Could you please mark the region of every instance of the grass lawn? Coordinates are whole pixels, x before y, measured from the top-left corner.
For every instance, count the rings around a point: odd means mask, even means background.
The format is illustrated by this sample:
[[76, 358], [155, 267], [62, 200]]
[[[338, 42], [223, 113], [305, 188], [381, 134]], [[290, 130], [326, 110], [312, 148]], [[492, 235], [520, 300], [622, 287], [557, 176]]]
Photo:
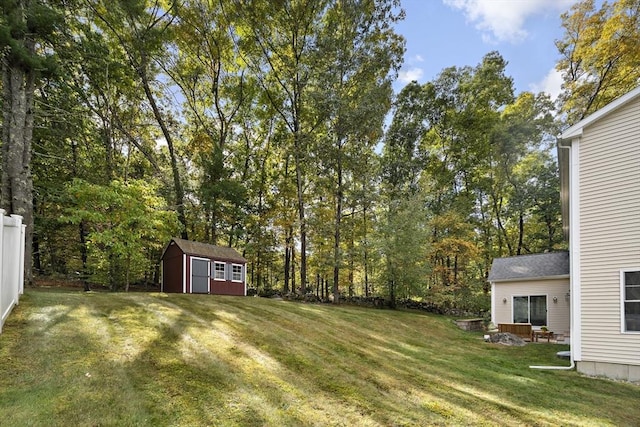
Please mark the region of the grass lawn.
[[484, 342], [480, 334], [461, 331], [446, 317], [408, 312], [305, 304], [255, 298], [147, 293], [83, 293], [75, 290], [29, 289], [11, 315], [0, 336], [0, 423], [16, 426], [200, 426], [283, 426], [328, 425], [360, 426], [397, 425], [637, 425], [640, 421], [640, 386], [584, 377], [572, 371], [544, 371], [528, 369], [528, 365], [567, 364], [554, 356], [567, 345], [531, 344], [517, 349]]

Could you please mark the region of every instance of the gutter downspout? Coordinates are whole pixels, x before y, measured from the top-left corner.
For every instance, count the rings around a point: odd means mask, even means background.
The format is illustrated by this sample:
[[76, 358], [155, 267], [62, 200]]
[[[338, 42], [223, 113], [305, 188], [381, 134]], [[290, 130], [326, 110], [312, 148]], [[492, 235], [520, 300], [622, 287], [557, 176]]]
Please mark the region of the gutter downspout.
[[[530, 365], [529, 367], [530, 369], [547, 370], [573, 370], [575, 367], [575, 362], [573, 356], [573, 352], [570, 347], [570, 366], [548, 366]], [[573, 315], [570, 315], [570, 336], [573, 337]], [[563, 146], [559, 141], [558, 146], [560, 148], [569, 149], [569, 156], [571, 153], [571, 146]], [[570, 276], [570, 283], [572, 283], [572, 280]], [[569, 290], [571, 291], [571, 285]], [[571, 295], [575, 293], [571, 292]], [[570, 310], [573, 308], [570, 306]]]
[[570, 356], [570, 362], [571, 362], [569, 366], [539, 366], [533, 365], [529, 366], [530, 369], [547, 370], [573, 370], [575, 367], [575, 363], [573, 359], [573, 356]]

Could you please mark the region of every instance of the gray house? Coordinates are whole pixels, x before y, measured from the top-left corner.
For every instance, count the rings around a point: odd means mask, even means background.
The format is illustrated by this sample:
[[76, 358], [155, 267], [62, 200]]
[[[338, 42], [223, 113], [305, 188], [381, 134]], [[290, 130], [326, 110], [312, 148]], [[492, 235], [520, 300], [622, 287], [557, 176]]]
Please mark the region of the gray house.
[[491, 285], [491, 319], [494, 324], [505, 323], [530, 323], [534, 330], [546, 326], [557, 335], [566, 337], [570, 336], [570, 305], [569, 252], [564, 252], [548, 253], [518, 256], [494, 259], [488, 279]]

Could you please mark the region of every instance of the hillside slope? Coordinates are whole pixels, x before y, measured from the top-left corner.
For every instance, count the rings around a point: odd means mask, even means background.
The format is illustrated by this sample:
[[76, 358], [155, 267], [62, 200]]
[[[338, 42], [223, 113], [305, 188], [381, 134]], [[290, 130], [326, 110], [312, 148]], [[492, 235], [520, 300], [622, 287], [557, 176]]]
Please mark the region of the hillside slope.
[[407, 312], [305, 304], [255, 298], [191, 295], [87, 293], [37, 289], [28, 291], [6, 324], [0, 339], [0, 421], [11, 415], [12, 425], [173, 425], [270, 425], [461, 425], [631, 425], [640, 418], [637, 401], [639, 386], [581, 377], [575, 373], [529, 370], [529, 364], [561, 364], [554, 354], [567, 346], [537, 345], [515, 348], [485, 343], [479, 335], [458, 330], [449, 318]]

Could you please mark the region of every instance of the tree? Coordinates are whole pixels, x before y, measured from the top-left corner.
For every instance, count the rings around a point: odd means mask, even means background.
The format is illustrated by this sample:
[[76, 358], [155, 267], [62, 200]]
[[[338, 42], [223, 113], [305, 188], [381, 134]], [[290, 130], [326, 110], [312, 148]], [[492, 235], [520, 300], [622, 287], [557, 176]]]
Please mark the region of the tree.
[[[243, 202], [244, 190], [239, 182], [233, 178], [229, 164], [229, 153], [236, 147], [228, 147], [233, 143], [234, 129], [241, 126], [242, 119], [241, 114], [252, 114], [249, 104], [255, 91], [255, 79], [245, 77], [246, 68], [234, 43], [233, 35], [234, 17], [226, 12], [221, 2], [184, 1], [179, 8], [179, 18], [174, 27], [172, 47], [158, 62], [179, 88], [184, 99], [183, 107], [191, 136], [190, 150], [201, 173], [197, 191], [200, 204], [206, 215], [206, 224], [205, 240], [218, 244], [219, 236], [218, 228]], [[231, 241], [236, 225], [232, 223], [228, 227]]]
[[[427, 259], [429, 266], [421, 294], [417, 285], [415, 295], [424, 295], [437, 305], [476, 309], [486, 303], [486, 278], [491, 261], [496, 256], [513, 255], [558, 247], [558, 237], [555, 232], [559, 199], [554, 182], [549, 175], [548, 152], [552, 138], [557, 132], [551, 100], [544, 94], [523, 93], [514, 99], [512, 79], [505, 73], [507, 62], [496, 52], [489, 52], [476, 67], [453, 67], [445, 69], [434, 81], [421, 85], [413, 81], [403, 89], [395, 102], [393, 119], [385, 137], [382, 161], [383, 166], [382, 189], [387, 228], [394, 226], [395, 217], [406, 215], [401, 202], [421, 195], [424, 205], [411, 219], [428, 231], [424, 241], [412, 247]], [[387, 275], [388, 288], [396, 291], [398, 281]], [[397, 274], [392, 265], [386, 264], [386, 273]]]
[[424, 196], [419, 193], [413, 193], [401, 198], [388, 201], [389, 205], [379, 226], [379, 232], [378, 247], [383, 257], [383, 268], [381, 272], [381, 278], [386, 285], [387, 294], [391, 307], [395, 308], [397, 298], [408, 298], [416, 296], [424, 296], [427, 288], [427, 278], [429, 274], [429, 266], [427, 256], [429, 230], [426, 223], [427, 217], [425, 210]]
[[[453, 67], [445, 69], [433, 82], [426, 84], [424, 90], [425, 106], [423, 116], [428, 127], [423, 133], [421, 144], [426, 158], [420, 184], [429, 196], [427, 200], [431, 217], [432, 247], [437, 249], [441, 243], [444, 250], [434, 250], [431, 254], [433, 264], [440, 266], [432, 270], [431, 285], [439, 287], [466, 285], [467, 280], [459, 280], [458, 272], [469, 270], [477, 258], [464, 256], [456, 257], [456, 250], [464, 248], [476, 253], [479, 241], [483, 242], [486, 252], [485, 264], [487, 269], [494, 254], [492, 240], [494, 233], [494, 222], [500, 227], [501, 219], [493, 216], [495, 199], [487, 200], [491, 183], [491, 177], [495, 172], [492, 138], [500, 125], [501, 111], [513, 102], [513, 81], [505, 72], [507, 63], [498, 52], [489, 52], [476, 67]], [[455, 219], [483, 232], [475, 234], [466, 232], [468, 228], [456, 223]]]
[[178, 162], [178, 157], [172, 124], [174, 120], [170, 113], [163, 109], [153, 85], [157, 68], [156, 57], [162, 54], [174, 20], [177, 1], [171, 1], [166, 4], [160, 1], [142, 0], [118, 0], [107, 5], [103, 2], [90, 3], [90, 7], [95, 14], [97, 23], [109, 37], [113, 38], [115, 46], [122, 50], [128, 64], [136, 74], [138, 81], [168, 149], [174, 192], [174, 206], [182, 226], [181, 237], [187, 239], [187, 221], [185, 209], [185, 192]]
[[331, 178], [328, 183], [334, 204], [333, 253], [333, 302], [339, 303], [340, 270], [342, 262], [342, 223], [345, 197], [354, 177], [362, 173], [362, 164], [358, 167], [359, 159], [366, 158], [367, 152], [372, 150], [382, 134], [382, 124], [391, 102], [391, 79], [399, 68], [404, 47], [404, 40], [392, 31], [391, 25], [401, 19], [402, 14], [395, 14], [393, 9], [400, 6], [397, 1], [374, 0], [362, 2], [350, 0], [341, 0], [334, 3], [327, 11], [326, 24], [321, 30], [316, 55], [324, 59], [316, 62], [319, 73], [318, 80], [322, 85], [317, 85], [314, 99], [318, 114], [326, 120], [327, 137], [322, 139], [322, 150], [319, 154], [325, 170]]
[[33, 127], [34, 123], [34, 93], [39, 78], [44, 74], [53, 72], [55, 65], [53, 55], [46, 53], [47, 49], [38, 49], [39, 44], [47, 46], [47, 39], [62, 22], [62, 18], [58, 11], [45, 0], [34, 1], [16, 0], [1, 2], [2, 16], [0, 20], [0, 43], [2, 67], [3, 118], [2, 127], [2, 176], [0, 192], [0, 206], [10, 213], [21, 215], [26, 226], [25, 239], [25, 282], [29, 285], [32, 281], [32, 248], [34, 221], [33, 214], [33, 181], [31, 169]]
[[562, 57], [555, 68], [563, 74], [563, 92], [559, 99], [569, 123], [575, 123], [637, 86], [640, 78], [640, 0], [617, 0], [611, 3], [605, 1], [598, 10], [594, 0], [583, 0], [572, 6], [571, 10], [562, 15], [562, 25], [565, 31], [563, 38], [555, 43]]
[[160, 254], [163, 245], [179, 227], [175, 214], [164, 209], [166, 202], [156, 195], [153, 187], [144, 181], [134, 180], [125, 183], [115, 180], [107, 185], [95, 185], [76, 178], [67, 186], [66, 191], [71, 201], [63, 220], [73, 224], [86, 223], [89, 229], [87, 237], [89, 252], [94, 268], [91, 277], [94, 282], [108, 283], [112, 290], [116, 290], [120, 281], [124, 282], [127, 292], [132, 279], [139, 280], [152, 268]]
[[292, 158], [294, 162], [300, 250], [300, 288], [302, 293], [306, 293], [307, 281], [307, 245], [308, 241], [307, 196], [307, 177], [305, 166], [308, 161], [309, 147], [313, 132], [321, 122], [311, 112], [309, 87], [313, 79], [314, 61], [320, 58], [314, 54], [318, 35], [318, 27], [322, 22], [322, 17], [329, 2], [328, 0], [314, 0], [274, 2], [265, 0], [254, 0], [247, 4], [234, 0], [235, 11], [241, 19], [242, 26], [239, 30], [244, 37], [241, 41], [252, 70], [255, 75], [272, 108], [277, 112], [290, 133]]
[[428, 125], [425, 113], [426, 98], [421, 86], [412, 81], [403, 89], [394, 103], [394, 115], [385, 139], [381, 161], [382, 165], [382, 219], [378, 224], [378, 246], [384, 257], [384, 267], [381, 275], [386, 287], [391, 306], [395, 307], [398, 292], [406, 297], [410, 290], [416, 291], [420, 283], [426, 284], [420, 273], [425, 273], [427, 235], [425, 203], [424, 196], [418, 184], [423, 166], [424, 154], [420, 144]]
[[[490, 167], [488, 179], [487, 194], [491, 201], [491, 209], [498, 226], [498, 256], [503, 255], [503, 245], [506, 245], [508, 255], [513, 256], [532, 251], [525, 244], [525, 217], [532, 207], [538, 191], [536, 174], [540, 169], [532, 169], [532, 160], [550, 149], [558, 129], [557, 124], [552, 114], [553, 110], [552, 102], [546, 94], [535, 95], [524, 91], [515, 101], [504, 108], [491, 139]], [[512, 225], [508, 231], [506, 222]]]

